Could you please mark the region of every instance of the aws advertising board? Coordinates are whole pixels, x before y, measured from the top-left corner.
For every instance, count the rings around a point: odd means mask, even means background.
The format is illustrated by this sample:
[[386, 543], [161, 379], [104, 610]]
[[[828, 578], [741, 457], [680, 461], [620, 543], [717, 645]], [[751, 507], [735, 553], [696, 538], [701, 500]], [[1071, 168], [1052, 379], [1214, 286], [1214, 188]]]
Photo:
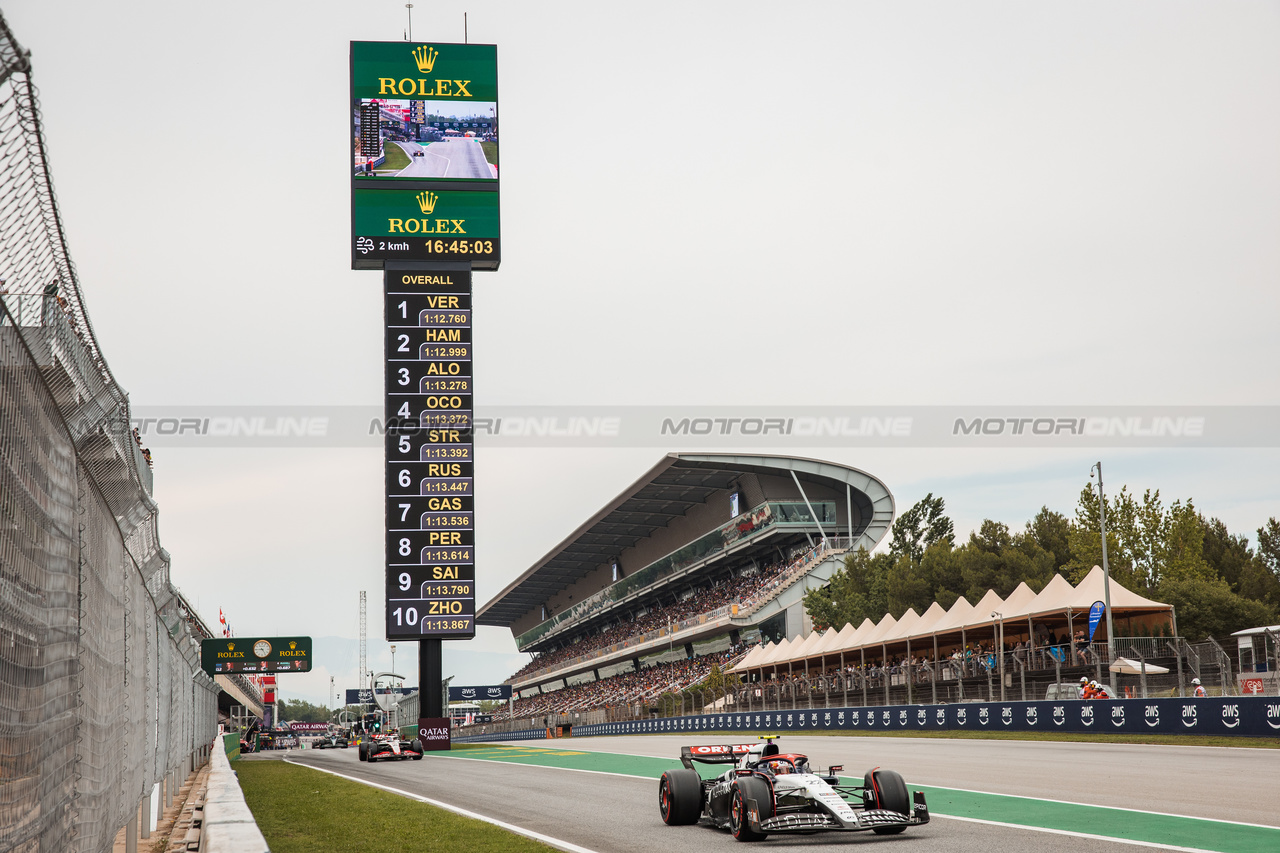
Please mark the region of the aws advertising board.
[[350, 116], [352, 131], [352, 269], [383, 269], [386, 261], [469, 262], [474, 270], [497, 270], [500, 260], [499, 181], [499, 132], [496, 45], [396, 42], [352, 42], [350, 61]]

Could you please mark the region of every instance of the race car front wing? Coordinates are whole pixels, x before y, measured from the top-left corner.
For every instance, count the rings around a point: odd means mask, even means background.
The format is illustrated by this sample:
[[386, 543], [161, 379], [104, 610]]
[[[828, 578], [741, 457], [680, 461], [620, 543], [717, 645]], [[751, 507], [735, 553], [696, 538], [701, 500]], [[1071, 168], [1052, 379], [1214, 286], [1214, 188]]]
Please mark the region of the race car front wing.
[[[913, 804], [909, 815], [894, 811], [881, 809], [867, 809], [855, 810], [853, 823], [842, 822], [833, 815], [809, 812], [789, 813], [774, 816], [755, 823], [758, 831], [771, 833], [793, 831], [833, 830], [838, 831], [862, 831], [891, 826], [916, 826], [926, 824], [931, 820], [923, 792], [915, 791], [913, 797]], [[751, 814], [759, 814], [753, 808]]]

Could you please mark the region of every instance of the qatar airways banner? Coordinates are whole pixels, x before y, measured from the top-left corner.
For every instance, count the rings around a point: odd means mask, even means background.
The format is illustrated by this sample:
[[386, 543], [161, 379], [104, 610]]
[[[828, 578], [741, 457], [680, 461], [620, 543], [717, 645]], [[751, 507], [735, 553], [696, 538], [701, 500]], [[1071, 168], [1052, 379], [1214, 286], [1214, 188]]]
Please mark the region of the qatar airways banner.
[[290, 730], [296, 733], [309, 734], [322, 734], [327, 732], [329, 727], [328, 723], [294, 722], [288, 724]]
[[422, 744], [424, 750], [431, 751], [449, 750], [451, 743], [451, 721], [447, 718], [428, 718], [424, 717], [418, 719], [418, 738]]
[[[571, 736], [665, 733], [728, 732], [881, 731], [1035, 731], [1079, 733], [1095, 732], [1214, 735], [1219, 736], [1280, 737], [1280, 697], [1242, 697], [1175, 699], [1074, 700], [1055, 702], [982, 702], [930, 706], [916, 705], [713, 714], [627, 722], [573, 726]], [[524, 731], [506, 735], [495, 733], [482, 736], [485, 740], [528, 739]], [[545, 738], [545, 730], [532, 730]]]

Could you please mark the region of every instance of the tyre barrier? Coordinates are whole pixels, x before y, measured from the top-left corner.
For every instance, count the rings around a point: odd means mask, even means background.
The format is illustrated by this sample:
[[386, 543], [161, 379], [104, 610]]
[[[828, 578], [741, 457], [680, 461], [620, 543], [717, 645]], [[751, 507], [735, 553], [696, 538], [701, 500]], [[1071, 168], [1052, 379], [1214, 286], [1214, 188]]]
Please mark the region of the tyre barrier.
[[[1280, 737], [1280, 697], [1227, 697], [1191, 699], [1180, 698], [959, 703], [943, 705], [902, 705], [827, 709], [709, 714], [574, 726], [572, 737], [705, 731], [962, 731], [966, 730], [991, 731], [1147, 734], [1177, 734], [1238, 737]], [[545, 738], [545, 730], [535, 729], [455, 738], [455, 742], [507, 741]]]

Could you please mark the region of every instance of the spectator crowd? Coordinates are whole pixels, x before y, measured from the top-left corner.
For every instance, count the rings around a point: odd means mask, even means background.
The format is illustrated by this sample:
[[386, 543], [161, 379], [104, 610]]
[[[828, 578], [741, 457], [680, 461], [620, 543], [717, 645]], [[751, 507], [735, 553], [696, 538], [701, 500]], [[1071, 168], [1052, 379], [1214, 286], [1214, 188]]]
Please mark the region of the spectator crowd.
[[[697, 588], [691, 596], [672, 604], [651, 607], [646, 613], [632, 618], [624, 618], [597, 631], [567, 637], [564, 645], [538, 654], [508, 680], [516, 681], [536, 672], [553, 670], [573, 659], [601, 651], [615, 645], [637, 641], [647, 633], [704, 614], [736, 602], [744, 611], [767, 598], [790, 579], [791, 575], [820, 553], [819, 547], [806, 548], [759, 570]], [[574, 637], [579, 637], [578, 642], [568, 642]]]
[[635, 671], [560, 689], [552, 692], [514, 699], [510, 715], [505, 708], [494, 719], [534, 718], [546, 715], [616, 706], [650, 699], [663, 693], [681, 690], [704, 681], [710, 674], [714, 664], [722, 668], [744, 650], [740, 643], [724, 651], [671, 662], [661, 663]]

